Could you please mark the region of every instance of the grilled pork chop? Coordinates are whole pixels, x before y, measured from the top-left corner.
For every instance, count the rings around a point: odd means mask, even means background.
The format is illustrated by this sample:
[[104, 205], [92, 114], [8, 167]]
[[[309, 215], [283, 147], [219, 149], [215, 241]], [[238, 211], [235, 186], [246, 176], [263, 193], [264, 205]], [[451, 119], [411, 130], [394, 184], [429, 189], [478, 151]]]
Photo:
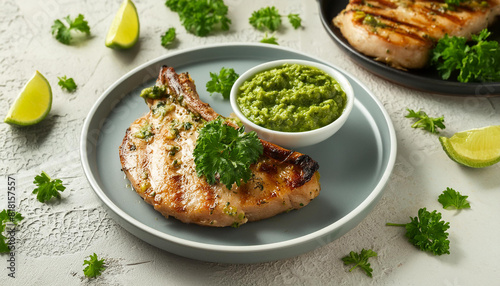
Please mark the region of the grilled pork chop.
[[500, 13], [500, 0], [477, 1], [473, 0], [463, 3], [455, 9], [450, 9], [443, 1], [421, 0], [351, 0], [346, 8], [337, 16], [333, 20], [334, 25], [338, 27], [343, 35], [354, 48], [366, 55], [400, 69], [413, 69], [425, 67], [429, 60], [430, 53], [436, 42], [447, 34], [451, 36], [469, 37], [490, 25]]
[[[251, 165], [252, 177], [247, 183], [243, 183], [238, 187], [234, 183], [230, 191], [221, 182], [214, 185], [208, 184], [205, 178], [197, 176], [193, 155], [199, 128], [203, 127], [203, 122], [216, 119], [219, 115], [207, 104], [200, 100], [193, 81], [187, 73], [177, 74], [173, 68], [163, 66], [156, 84], [158, 92], [161, 88], [165, 92], [156, 98], [146, 100], [150, 110], [147, 114], [133, 122], [127, 131], [119, 150], [120, 158], [123, 170], [135, 190], [143, 199], [166, 217], [172, 216], [184, 222], [208, 226], [238, 226], [249, 221], [261, 220], [292, 209], [298, 209], [306, 205], [320, 193], [318, 164], [308, 156], [288, 150], [262, 140], [264, 153], [255, 164]], [[227, 121], [232, 127], [238, 127], [233, 123]]]

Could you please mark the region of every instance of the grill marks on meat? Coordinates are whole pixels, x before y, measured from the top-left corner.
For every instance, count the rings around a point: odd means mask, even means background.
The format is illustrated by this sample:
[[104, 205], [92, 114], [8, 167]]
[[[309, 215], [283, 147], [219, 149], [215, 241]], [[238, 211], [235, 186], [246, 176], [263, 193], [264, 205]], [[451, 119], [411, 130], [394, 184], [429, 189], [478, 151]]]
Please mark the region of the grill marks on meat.
[[[143, 199], [166, 217], [173, 216], [183, 222], [209, 226], [236, 226], [247, 222], [267, 218], [292, 209], [298, 209], [306, 205], [320, 193], [318, 164], [307, 155], [292, 151], [262, 140], [264, 154], [251, 168], [253, 176], [247, 183], [242, 183], [238, 188], [235, 184], [230, 191], [222, 184], [210, 185], [196, 174], [193, 152], [198, 134], [198, 129], [202, 127], [202, 120], [211, 121], [219, 116], [209, 105], [199, 100], [193, 80], [187, 73], [177, 74], [172, 67], [162, 67], [156, 85], [165, 86], [169, 95], [164, 98], [146, 100], [151, 111], [134, 122], [127, 131], [119, 150], [123, 170], [135, 190]], [[190, 124], [189, 128], [185, 126], [186, 121]]]
[[344, 36], [353, 47], [362, 53], [379, 61], [385, 62], [396, 68], [405, 69], [423, 68], [427, 65], [431, 50], [437, 41], [445, 35], [465, 37], [469, 38], [471, 34], [477, 33], [491, 24], [500, 13], [500, 0], [474, 1], [463, 3], [454, 10], [449, 10], [443, 1], [419, 0], [351, 0], [347, 6], [333, 21], [334, 25], [338, 27]]

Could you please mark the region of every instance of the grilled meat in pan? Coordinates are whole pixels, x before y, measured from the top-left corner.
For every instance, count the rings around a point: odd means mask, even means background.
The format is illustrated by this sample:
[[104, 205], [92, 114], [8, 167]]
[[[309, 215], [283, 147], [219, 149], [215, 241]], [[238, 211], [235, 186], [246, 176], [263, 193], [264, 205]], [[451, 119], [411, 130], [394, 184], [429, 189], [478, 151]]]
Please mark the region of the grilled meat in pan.
[[430, 53], [436, 42], [447, 34], [451, 36], [459, 36], [469, 38], [471, 34], [477, 33], [491, 24], [500, 13], [500, 0], [470, 1], [462, 3], [458, 7], [451, 9], [443, 1], [417, 0], [351, 0], [346, 8], [337, 16], [333, 20], [334, 25], [338, 27], [343, 35], [354, 48], [364, 54], [396, 68], [405, 69], [416, 69], [425, 67], [429, 60]]

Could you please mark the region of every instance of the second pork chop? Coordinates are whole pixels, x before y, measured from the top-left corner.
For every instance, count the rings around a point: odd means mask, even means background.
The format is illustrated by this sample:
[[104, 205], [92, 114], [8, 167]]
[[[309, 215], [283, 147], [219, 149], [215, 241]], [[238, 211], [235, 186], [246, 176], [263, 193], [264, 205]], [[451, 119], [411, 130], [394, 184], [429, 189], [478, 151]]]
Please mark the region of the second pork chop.
[[451, 8], [442, 1], [420, 0], [350, 0], [346, 8], [337, 16], [333, 20], [334, 25], [338, 27], [342, 34], [355, 49], [366, 55], [399, 69], [411, 69], [424, 68], [429, 62], [430, 53], [436, 42], [447, 34], [451, 36], [470, 37], [493, 23], [496, 16], [500, 14], [500, 0], [470, 1], [462, 3], [457, 8]]

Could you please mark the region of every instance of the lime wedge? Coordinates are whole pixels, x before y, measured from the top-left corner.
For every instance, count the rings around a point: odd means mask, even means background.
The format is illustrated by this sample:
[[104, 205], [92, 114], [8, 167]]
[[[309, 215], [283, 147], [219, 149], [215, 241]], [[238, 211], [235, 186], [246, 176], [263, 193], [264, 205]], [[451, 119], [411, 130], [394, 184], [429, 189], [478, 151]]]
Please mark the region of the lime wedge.
[[4, 120], [6, 123], [24, 126], [32, 125], [40, 122], [47, 116], [50, 111], [52, 102], [52, 92], [50, 84], [42, 74], [36, 71], [33, 77], [30, 79], [16, 99], [14, 103], [9, 110], [5, 119]]
[[124, 0], [121, 5], [115, 16], [106, 36], [105, 45], [110, 48], [127, 49], [133, 47], [137, 41], [139, 37], [140, 28], [138, 14], [135, 6], [131, 0]]
[[476, 129], [474, 129], [457, 133], [450, 138], [444, 137], [438, 137], [444, 150], [450, 158], [458, 163], [469, 167], [478, 168], [486, 167], [494, 164], [500, 162], [500, 125]]

